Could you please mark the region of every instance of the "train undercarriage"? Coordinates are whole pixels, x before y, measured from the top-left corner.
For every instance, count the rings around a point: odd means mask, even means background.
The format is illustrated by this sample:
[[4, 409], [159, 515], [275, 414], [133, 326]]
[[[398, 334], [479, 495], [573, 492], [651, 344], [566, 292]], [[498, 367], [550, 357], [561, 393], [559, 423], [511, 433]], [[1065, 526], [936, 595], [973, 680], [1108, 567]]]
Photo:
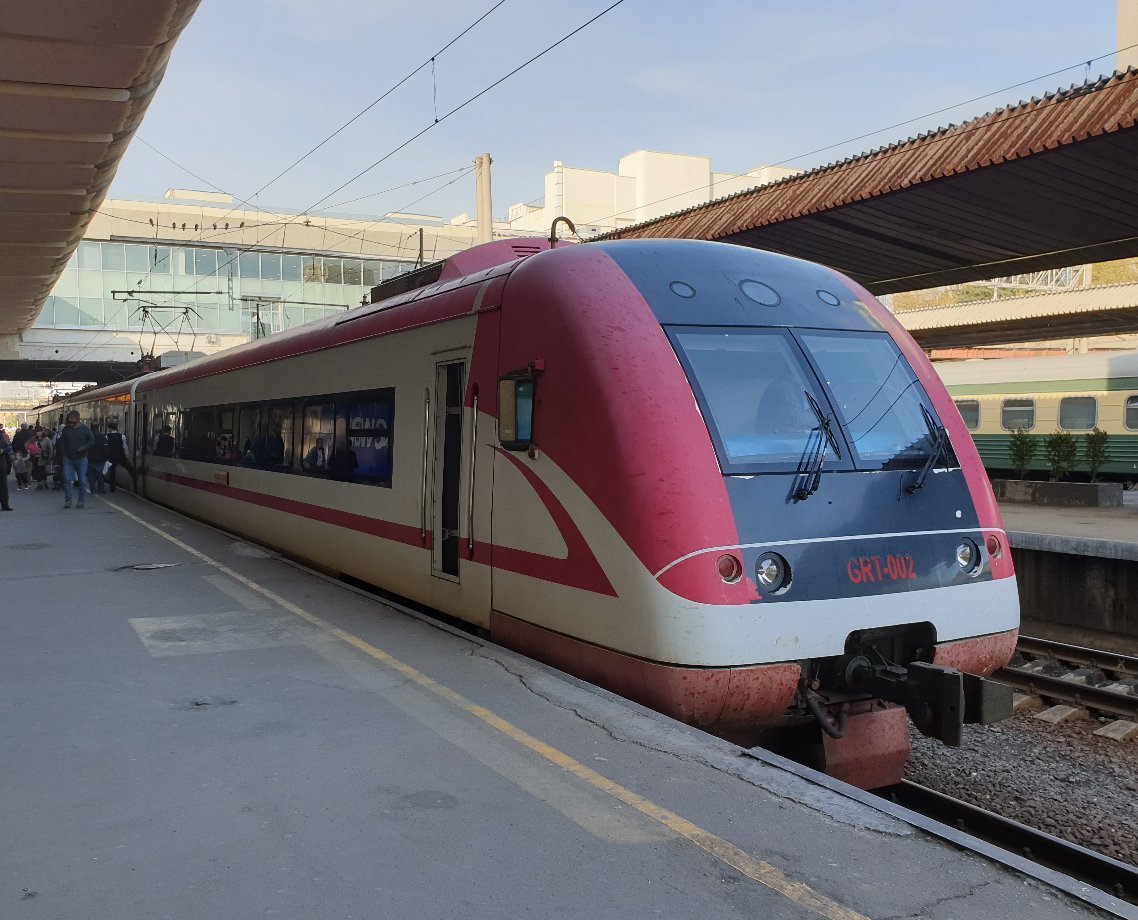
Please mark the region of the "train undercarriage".
[[[923, 623], [850, 634], [844, 655], [800, 662], [802, 676], [791, 708], [782, 727], [759, 732], [758, 744], [861, 788], [872, 789], [900, 782], [910, 749], [909, 722], [925, 735], [951, 746], [961, 745], [964, 724], [991, 724], [1012, 716], [1012, 688], [980, 675], [991, 672], [992, 645], [1014, 647], [1015, 631], [952, 644], [956, 654], [939, 655], [932, 624]], [[937, 661], [937, 657], [954, 659], [969, 670]]]

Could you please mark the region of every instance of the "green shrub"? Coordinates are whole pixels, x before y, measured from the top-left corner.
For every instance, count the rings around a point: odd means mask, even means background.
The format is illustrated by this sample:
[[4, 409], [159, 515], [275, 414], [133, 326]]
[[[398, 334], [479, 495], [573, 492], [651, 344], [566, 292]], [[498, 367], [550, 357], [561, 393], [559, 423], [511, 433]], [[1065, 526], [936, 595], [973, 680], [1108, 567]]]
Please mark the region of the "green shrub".
[[1108, 444], [1109, 434], [1105, 431], [1097, 427], [1084, 435], [1084, 456], [1090, 471], [1090, 479], [1092, 483], [1097, 481], [1098, 473], [1109, 458]]
[[1017, 473], [1020, 480], [1024, 479], [1027, 470], [1036, 454], [1038, 446], [1038, 440], [1029, 435], [1022, 429], [1015, 429], [1010, 437], [1009, 452], [1012, 465]]
[[1078, 446], [1075, 436], [1069, 433], [1058, 431], [1044, 439], [1044, 451], [1052, 481], [1060, 481], [1066, 478], [1077, 462], [1078, 456]]

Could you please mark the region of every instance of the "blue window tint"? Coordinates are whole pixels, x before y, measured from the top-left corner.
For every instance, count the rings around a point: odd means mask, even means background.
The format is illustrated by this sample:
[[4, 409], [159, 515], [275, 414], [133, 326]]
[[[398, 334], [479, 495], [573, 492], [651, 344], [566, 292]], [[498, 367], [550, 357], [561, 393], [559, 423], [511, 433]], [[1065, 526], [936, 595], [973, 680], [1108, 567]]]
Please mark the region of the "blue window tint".
[[936, 416], [909, 364], [888, 335], [876, 333], [826, 333], [800, 332], [799, 337], [821, 374], [826, 388], [857, 454], [857, 466], [862, 469], [906, 467], [923, 464], [934, 447], [926, 416], [935, 420]]
[[261, 277], [266, 280], [272, 280], [277, 281], [281, 280], [282, 263], [281, 254], [277, 253], [261, 253]]
[[808, 393], [821, 405], [825, 401], [792, 339], [783, 330], [707, 330], [674, 332], [674, 338], [701, 398], [703, 412], [718, 446], [722, 468], [735, 472], [756, 469], [795, 471], [809, 445], [816, 439], [819, 421], [810, 404]]
[[350, 397], [347, 406], [347, 432], [350, 451], [350, 463], [354, 463], [353, 476], [382, 481], [390, 481], [392, 470], [391, 438], [394, 412], [394, 391], [389, 391], [390, 395], [377, 398], [374, 393], [364, 397]]
[[194, 265], [194, 273], [198, 276], [207, 276], [215, 274], [217, 270], [217, 254], [214, 250], [198, 249], [193, 251]]
[[260, 258], [258, 253], [252, 252], [245, 252], [240, 255], [239, 262], [240, 277], [246, 279], [260, 279]]
[[530, 441], [532, 437], [533, 395], [533, 381], [519, 380], [516, 385], [516, 437], [518, 441]]

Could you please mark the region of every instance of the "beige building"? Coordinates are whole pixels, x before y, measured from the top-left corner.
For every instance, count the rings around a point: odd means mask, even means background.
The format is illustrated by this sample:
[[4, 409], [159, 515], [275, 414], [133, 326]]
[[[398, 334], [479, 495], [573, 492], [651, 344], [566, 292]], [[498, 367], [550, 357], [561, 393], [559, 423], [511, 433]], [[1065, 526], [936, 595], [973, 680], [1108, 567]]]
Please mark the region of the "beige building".
[[507, 223], [511, 230], [548, 234], [553, 220], [560, 216], [569, 217], [583, 237], [638, 223], [705, 203], [796, 174], [795, 170], [774, 166], [759, 167], [743, 175], [714, 172], [708, 157], [654, 152], [641, 150], [622, 157], [615, 172], [569, 167], [558, 161], [544, 179], [544, 197], [535, 201], [510, 205]]

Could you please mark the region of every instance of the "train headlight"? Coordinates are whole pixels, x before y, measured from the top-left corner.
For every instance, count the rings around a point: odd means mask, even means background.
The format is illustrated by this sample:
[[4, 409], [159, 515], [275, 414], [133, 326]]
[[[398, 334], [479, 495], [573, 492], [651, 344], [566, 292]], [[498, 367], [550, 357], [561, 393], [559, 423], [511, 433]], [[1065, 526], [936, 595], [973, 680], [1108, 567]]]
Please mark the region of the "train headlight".
[[774, 594], [782, 593], [790, 587], [791, 575], [789, 564], [779, 553], [767, 552], [760, 555], [756, 561], [755, 568], [756, 579], [761, 590]]
[[958, 545], [955, 551], [955, 561], [962, 570], [970, 576], [977, 576], [982, 568], [983, 560], [979, 548], [971, 539], [964, 538]]

